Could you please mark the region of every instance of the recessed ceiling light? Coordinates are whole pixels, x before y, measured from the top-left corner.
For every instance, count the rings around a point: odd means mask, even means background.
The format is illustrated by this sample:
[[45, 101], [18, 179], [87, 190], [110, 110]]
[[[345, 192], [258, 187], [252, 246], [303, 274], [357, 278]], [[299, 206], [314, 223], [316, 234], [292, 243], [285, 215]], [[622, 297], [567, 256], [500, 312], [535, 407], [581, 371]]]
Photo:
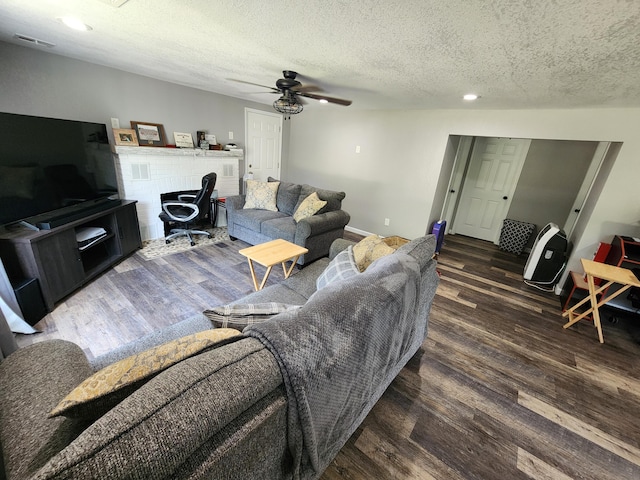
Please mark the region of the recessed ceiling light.
[[479, 98], [479, 96], [475, 94], [465, 94], [463, 97], [464, 100], [471, 101], [475, 100]]
[[58, 18], [59, 22], [60, 21], [70, 28], [81, 31], [88, 31], [92, 30], [92, 27], [86, 24], [80, 20], [74, 17], [68, 16]]

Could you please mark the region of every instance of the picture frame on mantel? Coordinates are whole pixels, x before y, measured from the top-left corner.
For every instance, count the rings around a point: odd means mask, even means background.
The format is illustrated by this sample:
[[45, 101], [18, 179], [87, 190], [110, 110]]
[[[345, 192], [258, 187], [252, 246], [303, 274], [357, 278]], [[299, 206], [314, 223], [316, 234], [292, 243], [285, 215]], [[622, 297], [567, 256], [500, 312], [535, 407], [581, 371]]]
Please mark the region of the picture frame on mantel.
[[114, 138], [116, 146], [139, 146], [139, 145], [135, 129], [113, 129]]
[[131, 127], [136, 132], [139, 146], [164, 147], [166, 146], [166, 136], [163, 124], [152, 123], [148, 122], [130, 121]]
[[193, 140], [191, 133], [186, 133], [174, 132], [174, 138], [176, 147], [181, 148], [194, 148]]

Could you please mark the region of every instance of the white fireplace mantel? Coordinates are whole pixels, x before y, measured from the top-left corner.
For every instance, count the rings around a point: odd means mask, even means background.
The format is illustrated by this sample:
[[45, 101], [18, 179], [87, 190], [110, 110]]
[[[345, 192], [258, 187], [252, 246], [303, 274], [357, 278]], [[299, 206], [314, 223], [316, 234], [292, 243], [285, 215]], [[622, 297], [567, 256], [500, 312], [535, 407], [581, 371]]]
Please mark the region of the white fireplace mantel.
[[239, 170], [243, 155], [242, 151], [224, 151], [195, 149], [184, 149], [160, 147], [138, 147], [116, 146], [113, 151], [119, 177], [118, 181], [121, 198], [138, 201], [137, 208], [142, 240], [160, 238], [164, 236], [163, 223], [157, 218], [161, 211], [160, 194], [169, 192], [200, 189], [202, 177], [213, 171], [217, 174], [216, 189], [220, 198], [238, 194], [240, 190]]

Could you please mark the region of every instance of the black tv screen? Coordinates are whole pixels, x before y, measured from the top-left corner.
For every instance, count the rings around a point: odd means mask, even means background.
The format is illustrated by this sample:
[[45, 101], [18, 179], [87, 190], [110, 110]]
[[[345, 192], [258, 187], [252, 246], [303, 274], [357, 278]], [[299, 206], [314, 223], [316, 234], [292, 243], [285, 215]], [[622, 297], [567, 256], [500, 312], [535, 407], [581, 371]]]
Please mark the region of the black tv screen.
[[40, 222], [47, 222], [47, 216], [63, 215], [67, 212], [76, 212], [117, 196], [117, 180], [115, 167], [108, 140], [105, 124], [5, 113], [0, 113], [0, 225], [6, 225], [23, 220], [34, 225]]

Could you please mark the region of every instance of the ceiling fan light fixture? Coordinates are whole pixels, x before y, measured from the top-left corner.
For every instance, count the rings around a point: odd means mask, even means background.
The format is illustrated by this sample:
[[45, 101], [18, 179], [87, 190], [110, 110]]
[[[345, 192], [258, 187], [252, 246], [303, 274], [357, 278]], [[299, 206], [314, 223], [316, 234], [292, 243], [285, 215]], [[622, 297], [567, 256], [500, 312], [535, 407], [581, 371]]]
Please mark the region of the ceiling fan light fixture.
[[303, 111], [303, 105], [295, 101], [295, 99], [288, 96], [281, 96], [278, 100], [274, 101], [273, 106], [275, 110], [283, 114], [288, 115], [294, 115], [299, 113]]

